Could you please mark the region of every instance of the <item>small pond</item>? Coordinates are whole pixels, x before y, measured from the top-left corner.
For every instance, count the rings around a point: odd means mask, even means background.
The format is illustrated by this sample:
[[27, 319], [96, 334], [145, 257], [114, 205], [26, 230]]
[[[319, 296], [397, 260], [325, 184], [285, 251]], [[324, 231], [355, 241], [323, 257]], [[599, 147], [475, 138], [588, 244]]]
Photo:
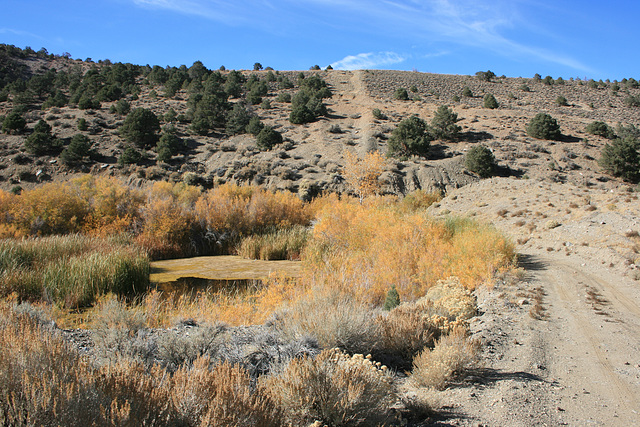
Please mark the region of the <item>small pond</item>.
[[281, 273], [288, 277], [300, 277], [302, 267], [300, 261], [273, 261], [251, 260], [235, 256], [206, 256], [200, 257], [156, 261], [151, 263], [150, 281], [163, 291], [181, 293], [191, 291], [205, 290], [209, 291], [230, 290], [244, 290], [256, 285], [273, 273]]

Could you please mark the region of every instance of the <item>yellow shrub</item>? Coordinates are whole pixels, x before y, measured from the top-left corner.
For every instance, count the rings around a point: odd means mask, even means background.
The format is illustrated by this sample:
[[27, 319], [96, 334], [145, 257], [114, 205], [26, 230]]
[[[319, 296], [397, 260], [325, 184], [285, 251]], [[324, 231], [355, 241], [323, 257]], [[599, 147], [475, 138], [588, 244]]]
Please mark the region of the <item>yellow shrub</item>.
[[466, 369], [472, 368], [477, 361], [479, 352], [479, 344], [467, 337], [467, 331], [463, 328], [456, 328], [448, 335], [443, 336], [436, 344], [433, 350], [426, 348], [419, 354], [415, 358], [413, 362], [413, 369], [411, 377], [418, 385], [440, 389], [444, 388], [447, 383]]
[[423, 214], [405, 213], [397, 209], [385, 199], [367, 199], [362, 205], [346, 199], [322, 210], [313, 229], [312, 236], [303, 254], [308, 278], [329, 287], [335, 287], [376, 304], [381, 304], [389, 287], [395, 285], [403, 301], [414, 300], [426, 294], [427, 290], [439, 280], [455, 275], [465, 287], [471, 288], [490, 279], [498, 269], [510, 266], [514, 259], [514, 250], [510, 242], [493, 228], [468, 221], [444, 221], [431, 219]]

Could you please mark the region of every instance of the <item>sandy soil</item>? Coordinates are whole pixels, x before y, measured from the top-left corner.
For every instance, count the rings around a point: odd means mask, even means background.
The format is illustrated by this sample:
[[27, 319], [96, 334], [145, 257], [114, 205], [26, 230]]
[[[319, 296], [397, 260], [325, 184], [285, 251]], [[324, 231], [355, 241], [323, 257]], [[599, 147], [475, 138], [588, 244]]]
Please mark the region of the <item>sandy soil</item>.
[[558, 187], [567, 191], [554, 193], [555, 185], [545, 185], [545, 201], [534, 202], [541, 183], [501, 179], [493, 179], [460, 189], [433, 208], [434, 213], [470, 214], [488, 219], [507, 234], [528, 235], [529, 239], [518, 238], [523, 280], [506, 279], [497, 281], [493, 289], [478, 290], [480, 316], [472, 321], [472, 332], [484, 342], [484, 368], [463, 383], [449, 389], [440, 396], [444, 414], [439, 425], [607, 425], [626, 426], [640, 424], [640, 301], [638, 267], [640, 256], [633, 250], [639, 223], [639, 202], [624, 193], [606, 193], [594, 195], [600, 200], [617, 199], [616, 209], [601, 211], [597, 210], [563, 219], [560, 225], [530, 231], [513, 225], [514, 219], [505, 213], [495, 214], [505, 200], [523, 205], [530, 199], [530, 208], [547, 212], [548, 218], [540, 221], [558, 221], [552, 215], [561, 213], [554, 207], [569, 205], [574, 188]]

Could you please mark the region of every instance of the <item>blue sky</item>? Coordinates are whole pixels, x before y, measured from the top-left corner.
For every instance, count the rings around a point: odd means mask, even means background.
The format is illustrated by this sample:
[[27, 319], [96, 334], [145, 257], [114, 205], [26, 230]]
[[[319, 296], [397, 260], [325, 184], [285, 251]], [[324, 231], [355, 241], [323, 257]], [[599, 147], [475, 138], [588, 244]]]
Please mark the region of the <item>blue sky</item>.
[[109, 59], [114, 61], [167, 66], [190, 65], [198, 59], [209, 68], [250, 69], [255, 62], [281, 70], [304, 70], [316, 64], [346, 69], [393, 69], [452, 74], [472, 74], [481, 70], [490, 70], [499, 75], [530, 77], [534, 74], [601, 79], [640, 78], [640, 58], [638, 54], [640, 3], [619, 1], [479, 0], [134, 0], [3, 0], [0, 22], [0, 42], [37, 50], [44, 46], [51, 54], [69, 52], [73, 58]]

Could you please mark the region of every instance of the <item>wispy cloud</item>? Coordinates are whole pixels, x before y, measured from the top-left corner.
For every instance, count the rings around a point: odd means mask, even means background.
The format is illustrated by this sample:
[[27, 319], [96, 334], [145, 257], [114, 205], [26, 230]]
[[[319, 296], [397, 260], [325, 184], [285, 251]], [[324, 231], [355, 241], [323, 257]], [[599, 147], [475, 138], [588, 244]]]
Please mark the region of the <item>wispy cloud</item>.
[[35, 34], [26, 31], [18, 30], [7, 28], [0, 28], [0, 34], [11, 34], [33, 38], [41, 40], [44, 40], [44, 38]]
[[351, 55], [344, 58], [331, 64], [332, 67], [336, 69], [346, 70], [373, 69], [382, 66], [396, 64], [404, 62], [407, 58], [394, 52], [378, 52], [376, 53], [362, 53], [355, 55]]
[[[138, 6], [174, 11], [182, 14], [199, 16], [229, 25], [249, 25], [281, 31], [291, 30], [291, 35], [300, 28], [293, 25], [321, 15], [330, 17], [324, 24], [334, 25], [352, 33], [375, 34], [380, 38], [393, 38], [409, 44], [443, 42], [486, 51], [519, 61], [535, 60], [558, 64], [582, 71], [592, 71], [588, 66], [564, 52], [556, 52], [537, 45], [534, 38], [522, 37], [523, 32], [546, 34], [550, 31], [542, 24], [537, 28], [534, 19], [529, 16], [532, 8], [529, 0], [244, 0], [129, 0]], [[382, 52], [361, 54], [335, 62], [340, 66], [347, 68], [371, 67], [402, 62], [401, 57]]]

